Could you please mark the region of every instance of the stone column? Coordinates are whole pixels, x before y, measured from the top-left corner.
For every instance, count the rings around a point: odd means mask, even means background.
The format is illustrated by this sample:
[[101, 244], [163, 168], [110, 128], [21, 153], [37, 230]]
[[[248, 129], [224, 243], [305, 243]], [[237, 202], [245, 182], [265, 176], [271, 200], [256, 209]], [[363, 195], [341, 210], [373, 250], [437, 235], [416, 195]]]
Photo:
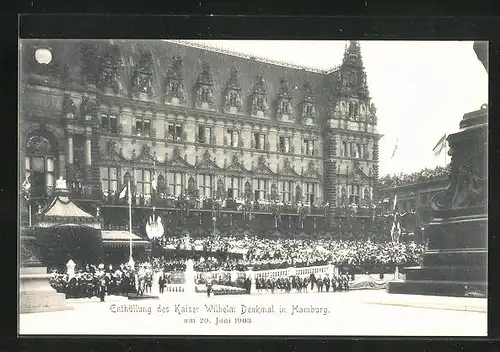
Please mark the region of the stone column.
[[73, 137], [72, 135], [68, 135], [68, 141], [67, 139], [68, 147], [68, 164], [72, 165], [73, 163]]
[[85, 157], [85, 166], [91, 166], [91, 141], [89, 136], [87, 136], [85, 140], [85, 147], [84, 151]]

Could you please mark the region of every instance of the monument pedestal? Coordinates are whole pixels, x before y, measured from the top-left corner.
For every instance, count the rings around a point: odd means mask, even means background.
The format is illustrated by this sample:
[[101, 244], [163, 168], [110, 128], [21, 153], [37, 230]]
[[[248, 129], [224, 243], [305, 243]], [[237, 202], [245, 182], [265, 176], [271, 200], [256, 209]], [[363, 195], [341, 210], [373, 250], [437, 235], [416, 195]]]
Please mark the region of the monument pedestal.
[[[450, 149], [448, 154], [452, 156], [450, 166], [450, 183], [447, 189], [431, 199], [431, 207], [434, 213], [434, 219], [426, 229], [424, 234], [428, 241], [428, 247], [423, 258], [423, 266], [419, 268], [408, 268], [405, 282], [389, 282], [388, 292], [395, 293], [472, 297], [487, 297], [488, 286], [487, 273], [487, 240], [488, 222], [487, 197], [488, 169], [487, 165], [488, 115], [487, 105], [483, 104], [482, 109], [465, 114], [460, 124], [460, 132], [448, 136]], [[474, 42], [474, 51], [488, 73], [488, 42]]]
[[434, 219], [425, 230], [425, 236], [428, 240], [428, 247], [423, 257], [423, 267], [406, 269], [406, 280], [402, 282], [389, 282], [388, 292], [393, 293], [471, 297], [487, 297], [487, 258], [488, 254], [487, 243], [488, 220], [487, 211], [487, 165], [486, 161], [487, 141], [487, 109], [484, 107], [480, 110], [466, 114], [460, 124], [461, 131], [449, 136], [451, 161], [450, 184], [447, 190], [435, 196], [431, 201], [431, 206], [434, 213]]
[[36, 254], [35, 237], [21, 235], [21, 257], [20, 280], [20, 314], [42, 312], [68, 310], [74, 309], [65, 303], [65, 294], [57, 293], [50, 284], [49, 279], [50, 275], [47, 274], [47, 269], [39, 260]]

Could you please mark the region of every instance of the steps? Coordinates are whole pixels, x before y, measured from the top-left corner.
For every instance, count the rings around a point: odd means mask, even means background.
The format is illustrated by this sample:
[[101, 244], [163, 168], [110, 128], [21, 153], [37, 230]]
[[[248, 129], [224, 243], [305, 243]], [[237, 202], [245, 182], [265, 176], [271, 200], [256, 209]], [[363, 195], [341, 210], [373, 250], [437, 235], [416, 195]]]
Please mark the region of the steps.
[[415, 280], [411, 281], [401, 281], [403, 282], [394, 281], [388, 283], [388, 292], [395, 294], [405, 294], [421, 295], [442, 296], [465, 297], [487, 297], [487, 283], [483, 282], [446, 281], [422, 280]]
[[440, 281], [455, 281], [459, 282], [463, 281], [476, 282], [487, 282], [487, 271], [485, 267], [449, 266], [442, 267], [435, 267], [413, 268], [406, 268], [406, 280], [417, 281], [433, 280]]

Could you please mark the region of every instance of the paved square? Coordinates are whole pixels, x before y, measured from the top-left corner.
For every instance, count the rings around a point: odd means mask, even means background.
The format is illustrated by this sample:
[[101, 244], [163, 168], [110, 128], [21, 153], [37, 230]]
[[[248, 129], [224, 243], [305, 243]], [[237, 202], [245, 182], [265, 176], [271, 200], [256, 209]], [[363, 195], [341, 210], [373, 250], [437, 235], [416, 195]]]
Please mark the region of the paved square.
[[[487, 312], [457, 310], [467, 299], [447, 297], [416, 297], [415, 301], [424, 307], [434, 301], [445, 309], [434, 309], [409, 306], [411, 299], [388, 294], [383, 291], [352, 291], [333, 293], [318, 293], [260, 294], [229, 296], [214, 296], [209, 298], [202, 294], [185, 295], [181, 294], [164, 295], [158, 300], [131, 301], [120, 297], [109, 297], [104, 304], [95, 299], [67, 300], [75, 309], [71, 311], [25, 314], [20, 316], [19, 330], [20, 334], [149, 335], [232, 335], [327, 335], [442, 336], [487, 336]], [[235, 309], [232, 313], [215, 313], [217, 306]], [[468, 303], [469, 307], [486, 307], [486, 299], [476, 304]], [[257, 306], [262, 308], [260, 313], [247, 313]], [[270, 306], [274, 306], [272, 314], [266, 311]], [[206, 310], [214, 307], [210, 313]], [[387, 304], [389, 299], [394, 304]]]

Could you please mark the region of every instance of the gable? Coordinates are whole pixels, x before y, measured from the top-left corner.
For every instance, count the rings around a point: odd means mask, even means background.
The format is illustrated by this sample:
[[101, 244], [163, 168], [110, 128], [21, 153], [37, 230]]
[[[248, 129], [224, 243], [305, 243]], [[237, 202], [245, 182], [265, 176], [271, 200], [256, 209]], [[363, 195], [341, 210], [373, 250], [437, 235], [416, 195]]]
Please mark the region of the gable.
[[287, 176], [296, 177], [300, 177], [300, 176], [293, 168], [288, 165], [286, 165], [283, 170], [279, 171], [280, 176]]
[[220, 169], [214, 161], [208, 158], [204, 158], [201, 162], [196, 165], [196, 168], [203, 169]]
[[304, 171], [303, 177], [312, 178], [321, 178], [321, 176], [318, 171], [311, 167], [309, 167], [305, 173]]
[[152, 162], [158, 163], [159, 161], [145, 148], [144, 148], [140, 155], [136, 158], [135, 157], [134, 162], [149, 163], [154, 163]]
[[232, 164], [226, 168], [227, 171], [244, 172], [248, 172], [248, 171], [239, 161], [235, 160], [233, 160]]
[[275, 174], [268, 166], [261, 162], [255, 167], [253, 171], [258, 174], [275, 175]]
[[102, 160], [107, 161], [111, 161], [116, 162], [125, 161], [126, 159], [119, 153], [115, 150], [109, 150], [104, 156], [102, 159]]
[[179, 167], [190, 168], [194, 167], [190, 164], [183, 158], [179, 155], [174, 156], [171, 160], [169, 160], [164, 164], [167, 166], [174, 167]]

